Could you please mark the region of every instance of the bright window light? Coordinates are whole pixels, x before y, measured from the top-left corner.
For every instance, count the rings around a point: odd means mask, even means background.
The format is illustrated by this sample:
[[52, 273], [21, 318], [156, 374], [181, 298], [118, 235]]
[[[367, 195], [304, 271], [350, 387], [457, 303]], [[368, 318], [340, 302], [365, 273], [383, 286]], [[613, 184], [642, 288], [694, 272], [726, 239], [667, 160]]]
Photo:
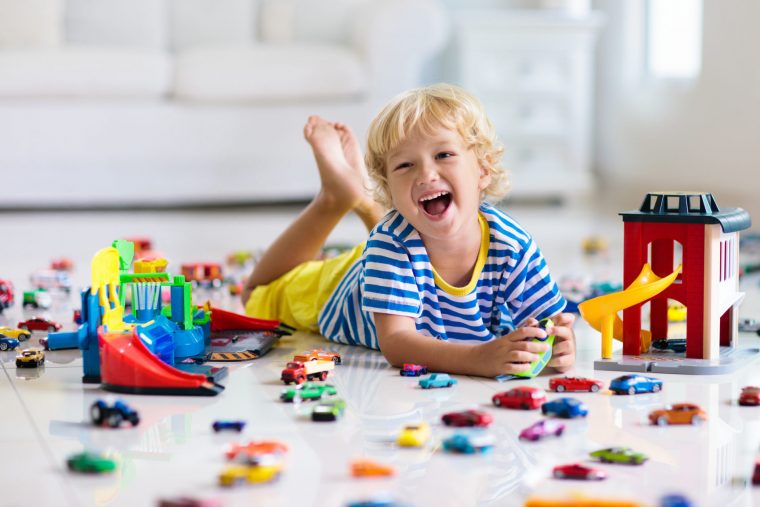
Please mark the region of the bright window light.
[[702, 48], [702, 0], [648, 0], [647, 45], [647, 60], [649, 74], [655, 77], [689, 79], [697, 77], [701, 70]]

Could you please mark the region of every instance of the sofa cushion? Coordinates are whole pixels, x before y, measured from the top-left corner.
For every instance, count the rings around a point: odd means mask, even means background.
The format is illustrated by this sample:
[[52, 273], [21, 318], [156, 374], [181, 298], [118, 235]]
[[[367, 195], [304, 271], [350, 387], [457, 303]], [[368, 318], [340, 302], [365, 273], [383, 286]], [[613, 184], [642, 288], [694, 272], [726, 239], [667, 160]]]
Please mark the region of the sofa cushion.
[[368, 0], [262, 0], [260, 12], [260, 41], [267, 43], [315, 42], [345, 44], [349, 42], [351, 34], [351, 19], [356, 7]]
[[167, 34], [165, 6], [163, 2], [155, 0], [66, 0], [65, 27], [65, 40], [69, 43], [80, 45], [103, 46], [119, 46], [139, 48], [162, 49], [166, 47]]
[[166, 94], [170, 88], [171, 64], [167, 53], [142, 50], [135, 50], [83, 48], [68, 48], [45, 50], [8, 50], [0, 52], [0, 97], [12, 96], [17, 97], [42, 96], [59, 97], [83, 96], [92, 97], [157, 97]]
[[39, 48], [56, 46], [61, 42], [60, 18], [63, 0], [0, 0], [0, 47], [34, 47]]
[[200, 46], [237, 45], [252, 44], [256, 38], [256, 16], [258, 9], [257, 0], [171, 0], [169, 4], [170, 34], [172, 49], [179, 50]]
[[186, 51], [178, 55], [176, 62], [175, 94], [180, 98], [201, 101], [259, 102], [273, 100], [302, 100], [326, 98], [342, 98], [360, 95], [365, 92], [367, 85], [365, 71], [355, 53], [342, 47], [322, 45], [294, 46], [257, 45], [252, 47], [199, 49]]

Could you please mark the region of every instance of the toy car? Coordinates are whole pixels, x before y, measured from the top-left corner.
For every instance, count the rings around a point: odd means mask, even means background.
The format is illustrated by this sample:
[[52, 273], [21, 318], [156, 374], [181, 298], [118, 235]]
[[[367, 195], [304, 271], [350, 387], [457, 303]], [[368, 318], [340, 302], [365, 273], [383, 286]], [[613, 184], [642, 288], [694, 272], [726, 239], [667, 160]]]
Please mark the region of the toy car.
[[687, 424], [698, 425], [707, 419], [707, 414], [699, 406], [689, 403], [677, 403], [662, 409], [652, 411], [649, 415], [649, 419], [651, 423], [661, 426], [672, 424]]
[[494, 443], [494, 439], [491, 435], [484, 433], [456, 433], [445, 439], [442, 444], [443, 450], [449, 452], [466, 454], [485, 453], [489, 452], [493, 449]]
[[37, 290], [25, 291], [23, 293], [23, 308], [42, 308], [46, 309], [52, 307], [52, 299], [49, 293], [43, 289], [35, 289]]
[[279, 455], [283, 455], [287, 453], [288, 449], [286, 445], [276, 441], [252, 441], [243, 445], [235, 443], [231, 445], [225, 453], [226, 458], [232, 461], [240, 459], [247, 463], [255, 462], [259, 457], [272, 454]]
[[334, 421], [341, 417], [345, 410], [346, 404], [344, 400], [339, 398], [334, 398], [329, 400], [320, 402], [312, 411], [311, 415], [312, 421]]
[[115, 461], [99, 454], [88, 452], [83, 452], [70, 456], [66, 461], [68, 469], [75, 472], [88, 473], [108, 473], [113, 471], [117, 468]]
[[245, 426], [247, 422], [240, 420], [218, 420], [213, 423], [212, 427], [215, 432], [226, 431], [232, 431], [241, 432]]
[[632, 449], [625, 447], [612, 447], [591, 452], [590, 457], [599, 459], [602, 463], [622, 463], [636, 465], [640, 465], [649, 459], [645, 454], [633, 451]]
[[426, 443], [430, 436], [430, 426], [425, 422], [421, 422], [417, 424], [409, 424], [403, 427], [397, 438], [397, 445], [405, 447], [420, 447]]
[[686, 351], [686, 339], [682, 338], [676, 338], [676, 339], [655, 340], [651, 344], [655, 349], [662, 350], [670, 350], [676, 353], [682, 353]]
[[451, 377], [447, 374], [443, 373], [433, 373], [427, 377], [419, 379], [419, 386], [424, 389], [435, 388], [439, 388], [450, 387], [454, 385], [458, 382], [457, 379]]
[[14, 287], [11, 281], [6, 279], [0, 279], [0, 314], [2, 314], [4, 310], [8, 308], [13, 304], [14, 300]]
[[391, 498], [381, 496], [375, 498], [351, 502], [345, 507], [406, 507], [406, 504], [401, 504], [397, 502]]
[[582, 249], [584, 254], [589, 255], [594, 255], [606, 252], [608, 249], [608, 244], [607, 240], [603, 237], [599, 236], [590, 236], [582, 239]]
[[17, 348], [20, 344], [17, 339], [4, 337], [0, 337], [0, 351], [11, 350]]
[[160, 499], [157, 507], [222, 507], [221, 501], [217, 499], [209, 498], [202, 499], [191, 497], [182, 496], [180, 497]]
[[355, 460], [350, 464], [351, 475], [355, 477], [373, 477], [390, 476], [395, 474], [394, 468], [386, 465], [380, 464], [370, 460], [362, 459], [364, 460]]
[[553, 435], [558, 437], [561, 436], [565, 428], [565, 425], [556, 421], [548, 419], [545, 419], [537, 422], [522, 430], [519, 435], [519, 438], [523, 440], [536, 441], [547, 436]]
[[30, 279], [31, 285], [35, 288], [39, 288], [49, 290], [51, 289], [64, 291], [68, 293], [71, 289], [71, 283], [69, 275], [66, 271], [61, 271], [49, 269], [41, 269], [34, 272], [30, 275]]
[[693, 507], [694, 504], [686, 497], [680, 494], [669, 494], [664, 496], [660, 500], [659, 507]]
[[546, 402], [541, 406], [541, 410], [544, 415], [549, 415], [568, 419], [580, 417], [586, 417], [588, 413], [588, 409], [587, 405], [578, 400], [571, 398], [565, 397]]
[[549, 379], [549, 389], [559, 393], [566, 392], [598, 392], [603, 387], [603, 383], [601, 381], [593, 379], [578, 377], [559, 377]]
[[467, 410], [460, 412], [453, 412], [445, 414], [441, 418], [443, 423], [448, 426], [463, 427], [487, 427], [494, 421], [491, 415], [485, 412], [476, 410]]
[[532, 409], [538, 409], [546, 400], [546, 396], [543, 390], [534, 387], [526, 386], [519, 386], [505, 392], [495, 394], [492, 398], [493, 404], [498, 407], [515, 408], [523, 409], [527, 410]]
[[738, 327], [739, 332], [760, 332], [760, 320], [755, 319], [751, 318], [743, 318], [739, 320]]
[[295, 355], [292, 361], [303, 362], [320, 360], [333, 361], [337, 365], [342, 364], [342, 359], [339, 353], [330, 352], [319, 349], [314, 349], [303, 354]]
[[51, 259], [50, 265], [50, 269], [62, 271], [72, 271], [74, 267], [73, 261], [66, 257], [62, 257], [58, 258]]
[[687, 309], [682, 303], [675, 302], [668, 305], [667, 314], [668, 320], [671, 322], [681, 322], [686, 320], [687, 316]]
[[553, 477], [560, 479], [570, 479], [593, 480], [602, 480], [607, 478], [607, 473], [602, 470], [598, 469], [575, 463], [577, 464], [572, 464], [554, 467], [552, 473]]
[[98, 400], [90, 406], [90, 415], [92, 423], [99, 426], [108, 426], [112, 428], [116, 428], [120, 426], [123, 421], [128, 421], [133, 426], [139, 425], [139, 416], [137, 412], [122, 401], [118, 399], [111, 407], [104, 400]]
[[756, 485], [760, 485], [760, 459], [756, 461], [753, 472], [752, 479], [752, 484]]
[[[548, 349], [546, 351], [538, 353], [538, 359], [532, 362], [527, 370], [513, 373], [507, 376], [497, 376], [497, 379], [501, 379], [501, 377], [512, 378], [510, 377], [531, 378], [536, 376], [545, 368], [552, 356], [553, 344], [555, 339], [555, 335], [548, 335], [544, 338], [529, 338], [528, 341], [544, 343], [548, 345]], [[554, 325], [551, 319], [546, 318], [538, 321], [538, 327], [545, 330], [545, 329]]]
[[425, 366], [414, 364], [408, 363], [404, 363], [400, 371], [400, 376], [406, 376], [415, 377], [427, 374], [427, 369]]
[[662, 388], [663, 382], [658, 379], [635, 374], [629, 374], [613, 379], [610, 384], [610, 389], [617, 394], [627, 394], [632, 395], [640, 393], [654, 393], [659, 392]]
[[36, 330], [52, 332], [58, 331], [62, 328], [61, 324], [57, 323], [41, 317], [35, 317], [18, 323], [17, 327], [24, 330]]
[[318, 400], [322, 398], [322, 396], [331, 396], [337, 394], [337, 390], [333, 385], [314, 382], [307, 382], [295, 388], [287, 388], [283, 390], [280, 396], [281, 401], [292, 402], [295, 400], [304, 401]]
[[38, 367], [44, 364], [45, 360], [45, 356], [43, 351], [35, 348], [22, 351], [21, 354], [16, 356], [16, 366], [20, 368], [23, 367]]
[[31, 333], [27, 330], [20, 329], [3, 326], [0, 326], [0, 337], [4, 337], [16, 339], [18, 341], [25, 341], [31, 338]]
[[738, 401], [739, 405], [746, 406], [756, 406], [760, 405], [760, 387], [750, 386], [745, 386], [742, 390]]
[[256, 465], [251, 466], [247, 465], [231, 465], [225, 468], [219, 475], [219, 484], [222, 486], [231, 486], [247, 482], [253, 484], [270, 482], [278, 478], [283, 468], [281, 463], [275, 462], [270, 464]]

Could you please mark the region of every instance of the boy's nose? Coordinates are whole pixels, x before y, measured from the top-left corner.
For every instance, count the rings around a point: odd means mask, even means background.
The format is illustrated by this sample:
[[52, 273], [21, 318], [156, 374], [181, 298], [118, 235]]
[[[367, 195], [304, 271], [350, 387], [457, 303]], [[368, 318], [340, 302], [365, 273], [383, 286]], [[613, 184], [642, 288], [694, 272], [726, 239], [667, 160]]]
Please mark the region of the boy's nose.
[[439, 175], [437, 169], [432, 161], [425, 160], [418, 165], [419, 169], [418, 176], [418, 184], [423, 184], [439, 180]]

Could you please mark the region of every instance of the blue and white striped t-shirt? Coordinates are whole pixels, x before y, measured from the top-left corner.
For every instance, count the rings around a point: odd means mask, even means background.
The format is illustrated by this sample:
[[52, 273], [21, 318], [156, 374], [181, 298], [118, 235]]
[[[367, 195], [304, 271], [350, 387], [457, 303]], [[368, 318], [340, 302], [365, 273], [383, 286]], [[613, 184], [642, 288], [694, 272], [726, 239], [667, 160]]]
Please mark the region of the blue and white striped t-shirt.
[[419, 333], [443, 340], [456, 341], [483, 342], [511, 332], [531, 317], [539, 319], [551, 316], [561, 311], [565, 303], [540, 251], [529, 234], [509, 216], [487, 203], [480, 205], [480, 219], [483, 239], [479, 259], [472, 282], [465, 288], [450, 287], [436, 275], [419, 234], [396, 210], [390, 211], [371, 232], [362, 256], [349, 270], [333, 292], [319, 315], [320, 332], [331, 341], [379, 349], [373, 314], [377, 312], [413, 317]]

